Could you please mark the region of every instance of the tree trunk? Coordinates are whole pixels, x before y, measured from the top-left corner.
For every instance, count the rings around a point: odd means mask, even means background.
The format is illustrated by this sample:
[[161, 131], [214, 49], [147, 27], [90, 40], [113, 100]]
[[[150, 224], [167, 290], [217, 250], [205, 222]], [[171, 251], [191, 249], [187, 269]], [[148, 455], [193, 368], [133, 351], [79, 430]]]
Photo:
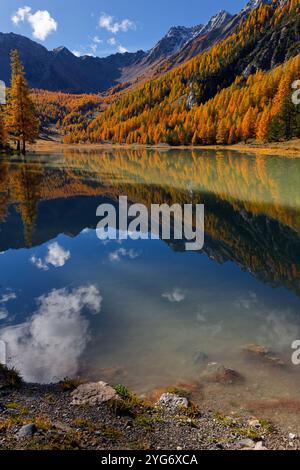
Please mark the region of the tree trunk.
[[23, 155], [26, 155], [26, 143], [25, 139], [23, 139], [23, 143], [22, 152]]
[[18, 138], [17, 143], [17, 152], [20, 152], [20, 141]]

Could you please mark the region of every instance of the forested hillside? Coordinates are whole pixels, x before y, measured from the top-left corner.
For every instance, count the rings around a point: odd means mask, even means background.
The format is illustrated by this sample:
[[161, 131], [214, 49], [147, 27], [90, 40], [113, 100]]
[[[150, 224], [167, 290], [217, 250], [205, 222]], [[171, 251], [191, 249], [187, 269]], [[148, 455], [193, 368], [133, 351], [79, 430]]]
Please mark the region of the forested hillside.
[[[291, 85], [300, 75], [300, 0], [288, 0], [260, 5], [244, 20], [233, 34], [207, 51], [175, 69], [130, 91], [115, 95], [110, 105], [101, 110], [93, 119], [83, 119], [79, 122], [73, 123], [68, 118], [63, 127], [66, 142], [110, 142], [151, 144], [166, 143], [173, 145], [192, 144], [233, 143], [255, 137], [259, 140], [285, 138], [299, 136], [299, 106], [295, 106], [291, 100], [292, 92]], [[272, 37], [275, 43], [272, 48]]]
[[[297, 92], [297, 82], [300, 78], [300, 0], [275, 0], [271, 2], [259, 2], [259, 6], [250, 11], [230, 35], [204, 52], [170, 71], [162, 74], [158, 78], [135, 84], [122, 83], [101, 94], [83, 94], [79, 95], [33, 89], [31, 96], [36, 113], [39, 117], [41, 133], [54, 132], [62, 136], [66, 143], [105, 143], [190, 145], [231, 144], [252, 139], [262, 142], [288, 139], [300, 136], [300, 105], [292, 101], [292, 94]], [[0, 115], [0, 146], [4, 145], [7, 132], [11, 138], [20, 132], [4, 124]]]

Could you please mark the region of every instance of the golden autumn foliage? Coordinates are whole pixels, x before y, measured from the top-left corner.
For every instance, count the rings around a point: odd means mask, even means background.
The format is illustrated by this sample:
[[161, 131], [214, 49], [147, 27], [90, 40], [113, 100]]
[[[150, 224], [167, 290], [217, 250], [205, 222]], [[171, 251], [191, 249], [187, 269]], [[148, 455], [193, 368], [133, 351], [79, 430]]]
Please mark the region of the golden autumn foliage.
[[3, 116], [4, 118], [4, 112], [1, 105], [0, 106], [0, 150], [5, 147], [6, 141], [6, 137], [5, 126]]
[[262, 141], [275, 138], [284, 139], [299, 135], [299, 109], [293, 108], [287, 109], [286, 102], [291, 103], [291, 83], [300, 76], [300, 56], [291, 59], [268, 72], [260, 70], [249, 76], [234, 76], [234, 69], [237, 59], [247, 55], [264, 34], [271, 29], [290, 21], [298, 29], [300, 10], [300, 0], [287, 0], [284, 6], [276, 7], [263, 4], [252, 12], [241, 24], [233, 34], [203, 53], [184, 64], [156, 79], [110, 98], [93, 119], [82, 120], [71, 128], [66, 128], [65, 142], [99, 142], [151, 144], [166, 143], [170, 145], [227, 144], [254, 139]]
[[31, 96], [40, 119], [42, 127], [55, 126], [57, 130], [60, 130], [64, 133], [71, 134], [74, 126], [79, 132], [79, 125], [95, 117], [97, 113], [101, 111], [101, 105], [105, 105], [106, 100], [103, 96], [95, 94], [83, 94], [77, 95], [59, 92], [54, 92], [43, 90], [34, 90]]
[[[295, 55], [299, 49], [296, 44], [290, 47], [280, 62], [269, 71], [248, 69], [245, 64], [237, 74], [236, 67], [239, 62], [245, 60], [258, 43], [265, 40], [267, 32], [282, 31], [289, 25], [289, 31], [300, 29], [300, 0], [288, 0], [284, 3], [262, 4], [240, 23], [233, 33], [201, 54], [176, 68], [142, 84], [137, 82], [127, 89], [125, 84], [121, 84], [104, 94], [85, 94], [77, 95], [39, 90], [33, 90], [26, 98], [29, 122], [34, 123], [33, 107], [39, 117], [42, 132], [62, 135], [65, 143], [97, 143], [193, 145], [232, 144], [242, 141], [256, 140], [262, 142], [300, 137], [300, 106], [292, 105], [292, 83], [300, 78], [300, 55]], [[30, 141], [36, 136], [36, 125], [29, 125], [21, 132], [22, 113], [16, 103], [22, 89], [28, 90], [22, 78], [14, 78], [11, 92], [12, 100], [10, 105], [12, 112], [8, 114], [10, 136], [19, 142], [22, 135]], [[23, 77], [23, 70], [14, 59], [12, 76]], [[0, 146], [1, 142], [1, 125], [0, 121]]]
[[18, 51], [13, 51], [11, 55], [12, 61], [12, 77], [11, 86], [8, 93], [8, 102], [5, 117], [5, 127], [10, 137], [17, 142], [17, 150], [20, 150], [22, 143], [22, 152], [26, 153], [26, 142], [33, 142], [38, 137], [39, 131], [39, 122], [36, 116], [34, 107], [30, 96], [30, 92], [28, 84], [25, 78], [24, 70], [19, 57]]
[[[27, 159], [25, 163], [17, 163], [13, 159], [0, 162], [0, 220], [4, 219], [10, 205], [14, 205], [22, 220], [25, 246], [31, 246], [35, 238], [35, 233], [39, 219], [38, 215], [39, 205], [42, 201], [59, 200], [83, 196], [111, 198], [117, 199], [122, 194], [127, 194], [130, 201], [147, 204], [176, 203], [204, 203], [206, 207], [206, 238], [214, 240], [214, 246], [226, 246], [226, 252], [248, 271], [275, 283], [279, 282], [300, 293], [300, 262], [297, 250], [289, 248], [299, 244], [300, 224], [299, 163], [294, 159], [286, 159], [283, 170], [281, 157], [266, 158], [262, 156], [240, 154], [235, 151], [186, 150], [179, 149], [160, 152], [154, 149], [86, 150], [71, 149], [65, 151], [44, 166], [42, 155]], [[77, 229], [82, 230], [79, 217]], [[279, 252], [275, 240], [281, 243]], [[277, 235], [274, 239], [274, 229]]]

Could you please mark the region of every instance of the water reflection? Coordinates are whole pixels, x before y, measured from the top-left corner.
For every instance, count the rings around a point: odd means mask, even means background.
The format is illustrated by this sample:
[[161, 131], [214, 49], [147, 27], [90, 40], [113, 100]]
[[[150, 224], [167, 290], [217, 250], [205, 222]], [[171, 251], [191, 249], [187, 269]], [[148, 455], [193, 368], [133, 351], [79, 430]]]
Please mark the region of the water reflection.
[[70, 290], [66, 289], [54, 289], [49, 293], [40, 297], [36, 301], [38, 307], [27, 322], [4, 329], [0, 338], [7, 343], [9, 356], [26, 381], [45, 383], [69, 376], [75, 376], [78, 370], [78, 361], [90, 338], [89, 321], [83, 314], [86, 309], [95, 314], [100, 313], [102, 298], [96, 286], [90, 285]]
[[[283, 355], [288, 364], [291, 342], [299, 337], [300, 249], [300, 197], [299, 192], [300, 160], [216, 152], [121, 150], [91, 152], [68, 152], [51, 155], [28, 156], [25, 161], [4, 158], [0, 163], [0, 264], [1, 298], [0, 302], [1, 338], [8, 342], [10, 359], [27, 380], [45, 382], [81, 373], [99, 379], [105, 371], [117, 371], [114, 381], [126, 377], [127, 383], [139, 390], [170, 383], [177, 378], [189, 380], [199, 376], [199, 358], [227, 361], [227, 365], [241, 369], [254, 381], [258, 380], [260, 370], [246, 366], [240, 352], [243, 345], [250, 341], [267, 345]], [[206, 218], [206, 236], [204, 250], [198, 253], [185, 253], [184, 241], [137, 241], [101, 243], [95, 236], [97, 206], [101, 203], [113, 203], [116, 207], [119, 195], [127, 195], [131, 203], [205, 204]], [[272, 379], [274, 392], [284, 393], [296, 378], [272, 370], [264, 371], [265, 379], [260, 378], [261, 395]]]

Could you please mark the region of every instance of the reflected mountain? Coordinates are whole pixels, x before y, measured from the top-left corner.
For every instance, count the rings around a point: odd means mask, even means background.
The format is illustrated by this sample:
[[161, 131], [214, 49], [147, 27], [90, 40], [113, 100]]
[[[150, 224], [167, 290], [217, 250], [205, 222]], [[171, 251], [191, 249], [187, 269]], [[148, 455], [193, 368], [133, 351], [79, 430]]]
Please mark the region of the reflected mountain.
[[[121, 149], [123, 150], [70, 151], [54, 155], [27, 156], [26, 160], [4, 159], [0, 162], [0, 251], [38, 246], [63, 234], [74, 238], [86, 228], [95, 228], [97, 224], [96, 209], [100, 203], [113, 203], [117, 209], [118, 197], [125, 194], [132, 203], [141, 203], [149, 206], [153, 203], [205, 204], [205, 225], [206, 237], [204, 251], [212, 259], [219, 263], [231, 261], [261, 280], [276, 286], [283, 286], [300, 294], [300, 195], [299, 190], [300, 160], [239, 154], [235, 152], [195, 151], [180, 150], [164, 151]], [[184, 251], [184, 241], [170, 240], [169, 245], [175, 251]]]

